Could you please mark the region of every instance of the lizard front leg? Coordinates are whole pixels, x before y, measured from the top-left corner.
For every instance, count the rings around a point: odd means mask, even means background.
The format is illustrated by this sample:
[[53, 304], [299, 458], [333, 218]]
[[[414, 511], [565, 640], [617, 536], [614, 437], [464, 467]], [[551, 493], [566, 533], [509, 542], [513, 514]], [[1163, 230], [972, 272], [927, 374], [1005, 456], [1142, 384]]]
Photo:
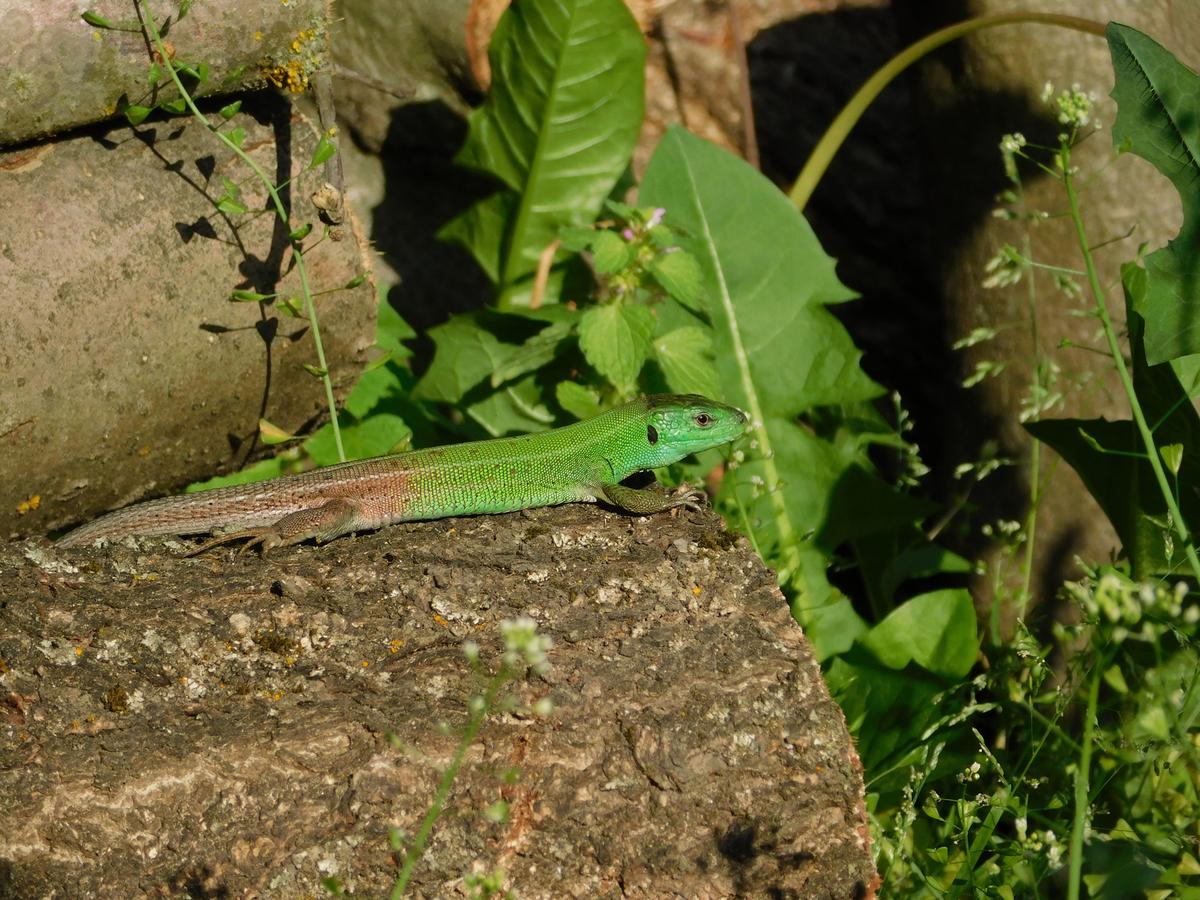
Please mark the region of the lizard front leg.
[[678, 507], [685, 507], [697, 512], [705, 506], [707, 498], [702, 491], [694, 490], [683, 484], [674, 493], [668, 493], [660, 489], [637, 489], [618, 484], [601, 484], [600, 489], [603, 497], [615, 506], [630, 512], [642, 515], [647, 515]]
[[362, 518], [362, 509], [356, 501], [346, 498], [335, 498], [313, 508], [299, 510], [285, 515], [271, 525], [248, 528], [221, 535], [205, 542], [186, 555], [198, 555], [217, 546], [244, 539], [245, 543], [239, 550], [239, 554], [257, 545], [262, 555], [277, 547], [286, 547], [311, 539], [323, 543], [355, 529]]

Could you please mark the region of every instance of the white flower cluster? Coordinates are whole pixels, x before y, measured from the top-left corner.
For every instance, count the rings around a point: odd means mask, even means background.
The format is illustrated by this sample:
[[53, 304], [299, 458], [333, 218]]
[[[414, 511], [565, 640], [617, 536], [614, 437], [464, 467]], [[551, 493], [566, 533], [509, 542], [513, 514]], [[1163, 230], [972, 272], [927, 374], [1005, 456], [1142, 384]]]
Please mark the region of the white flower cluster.
[[504, 661], [505, 665], [515, 669], [523, 662], [540, 675], [550, 669], [547, 655], [554, 643], [549, 636], [538, 634], [535, 620], [527, 616], [501, 621], [500, 628], [505, 646]]

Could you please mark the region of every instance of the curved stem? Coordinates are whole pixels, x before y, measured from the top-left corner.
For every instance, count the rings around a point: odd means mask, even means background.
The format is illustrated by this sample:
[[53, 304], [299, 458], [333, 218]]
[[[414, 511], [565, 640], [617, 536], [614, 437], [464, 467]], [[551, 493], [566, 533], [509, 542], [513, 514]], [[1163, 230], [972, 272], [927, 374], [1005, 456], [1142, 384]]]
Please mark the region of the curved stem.
[[976, 31], [998, 26], [1021, 23], [1038, 23], [1067, 28], [1100, 36], [1104, 36], [1105, 24], [1078, 17], [1047, 13], [1015, 12], [974, 18], [941, 29], [910, 45], [886, 63], [860, 88], [830, 125], [809, 156], [789, 193], [789, 197], [800, 210], [804, 209], [817, 185], [848, 135], [868, 107], [890, 82], [911, 65], [938, 47]]
[[[146, 0], [139, 0], [146, 30], [163, 62], [163, 66], [193, 117], [249, 166], [261, 183], [265, 186], [279, 219], [290, 234], [291, 228], [288, 213], [277, 188], [263, 170], [244, 150], [213, 126], [198, 108], [176, 72]], [[332, 428], [339, 461], [346, 459], [338, 421], [336, 402], [325, 356], [315, 306], [313, 302], [300, 242], [290, 239], [306, 313], [313, 335], [317, 358], [331, 419]]]

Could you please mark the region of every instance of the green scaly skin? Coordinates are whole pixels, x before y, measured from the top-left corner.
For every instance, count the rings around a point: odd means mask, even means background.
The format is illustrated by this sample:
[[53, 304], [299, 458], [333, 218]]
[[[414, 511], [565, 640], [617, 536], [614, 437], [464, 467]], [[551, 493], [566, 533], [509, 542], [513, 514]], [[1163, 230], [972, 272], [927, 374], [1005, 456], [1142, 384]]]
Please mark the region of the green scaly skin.
[[585, 421], [542, 433], [446, 446], [352, 462], [266, 481], [149, 501], [110, 513], [67, 534], [57, 544], [66, 547], [132, 535], [182, 535], [234, 530], [202, 545], [195, 552], [238, 539], [266, 550], [313, 539], [321, 543], [347, 533], [374, 529], [397, 522], [510, 511], [564, 503], [603, 501], [633, 513], [648, 514], [680, 506], [696, 507], [704, 498], [701, 492], [685, 490], [673, 494], [624, 486], [620, 482], [635, 473], [669, 465], [689, 455], [730, 442], [743, 434], [748, 417], [739, 410], [696, 395], [659, 395], [638, 399]]

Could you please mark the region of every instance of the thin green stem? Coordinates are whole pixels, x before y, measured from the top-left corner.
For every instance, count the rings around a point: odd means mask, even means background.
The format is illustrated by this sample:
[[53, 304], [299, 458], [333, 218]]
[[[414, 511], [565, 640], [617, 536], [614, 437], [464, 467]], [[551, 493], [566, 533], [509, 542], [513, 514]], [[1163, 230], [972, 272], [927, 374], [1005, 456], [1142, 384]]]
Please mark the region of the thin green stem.
[[1093, 746], [1094, 726], [1098, 701], [1099, 686], [1103, 667], [1097, 659], [1091, 673], [1081, 746], [1074, 786], [1074, 815], [1069, 850], [1068, 900], [1079, 900], [1084, 836], [1089, 804], [1090, 765]]
[[[268, 193], [279, 219], [290, 232], [291, 227], [287, 210], [277, 189], [263, 170], [246, 152], [212, 124], [198, 108], [176, 72], [146, 0], [139, 0], [145, 27], [163, 62], [162, 68], [168, 73], [176, 89], [194, 118], [249, 166]], [[301, 284], [305, 310], [313, 336], [318, 362], [330, 415], [333, 434], [339, 461], [346, 460], [338, 419], [336, 402], [323, 347], [315, 305], [312, 300], [301, 243], [292, 240], [293, 257]]]
[[504, 664], [489, 683], [482, 700], [472, 712], [453, 759], [444, 771], [435, 795], [416, 836], [406, 851], [405, 863], [394, 884], [390, 896], [390, 900], [401, 900], [413, 875], [417, 863], [421, 858], [435, 823], [440, 816], [462, 763], [478, 732], [494, 704], [500, 690], [513, 673]]
[[1200, 581], [1200, 559], [1197, 555], [1187, 524], [1183, 517], [1154, 442], [1153, 433], [1147, 422], [1139, 401], [1110, 317], [1090, 246], [1087, 240], [1071, 169], [1069, 148], [1064, 145], [1061, 150], [1063, 184], [1069, 200], [1071, 214], [1095, 303], [1095, 313], [1102, 325], [1108, 344], [1110, 353], [1129, 402], [1134, 420], [1146, 451], [1146, 459], [1151, 467], [1171, 517], [1171, 523], [1180, 540], [1195, 578]]
[[890, 82], [906, 69], [933, 50], [949, 42], [977, 31], [997, 26], [1020, 23], [1041, 23], [1104, 36], [1104, 23], [1077, 17], [1047, 13], [1015, 12], [1004, 14], [978, 17], [943, 28], [912, 44], [894, 57], [874, 74], [850, 100], [831, 124], [806, 161], [789, 194], [790, 198], [799, 210], [803, 210], [820, 180], [848, 135], [868, 107]]

